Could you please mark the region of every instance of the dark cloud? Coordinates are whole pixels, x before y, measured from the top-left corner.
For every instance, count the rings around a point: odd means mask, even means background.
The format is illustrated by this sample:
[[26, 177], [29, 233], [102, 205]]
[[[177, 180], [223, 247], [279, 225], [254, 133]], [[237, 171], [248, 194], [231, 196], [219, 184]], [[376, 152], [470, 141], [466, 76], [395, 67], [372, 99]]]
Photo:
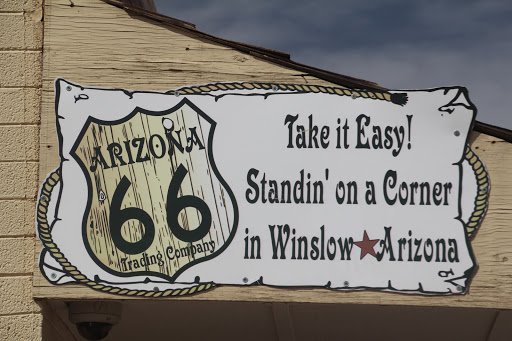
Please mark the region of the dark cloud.
[[348, 75], [374, 81], [384, 86], [395, 89], [435, 87], [449, 85], [462, 85], [468, 87], [472, 99], [479, 109], [478, 120], [512, 129], [512, 115], [504, 99], [508, 98], [508, 89], [512, 72], [509, 67], [512, 53], [512, 1], [486, 0], [442, 0], [334, 1], [269, 1], [237, 0], [172, 2], [155, 0], [159, 12], [180, 19], [192, 22], [202, 31], [225, 38], [289, 52], [296, 61]]

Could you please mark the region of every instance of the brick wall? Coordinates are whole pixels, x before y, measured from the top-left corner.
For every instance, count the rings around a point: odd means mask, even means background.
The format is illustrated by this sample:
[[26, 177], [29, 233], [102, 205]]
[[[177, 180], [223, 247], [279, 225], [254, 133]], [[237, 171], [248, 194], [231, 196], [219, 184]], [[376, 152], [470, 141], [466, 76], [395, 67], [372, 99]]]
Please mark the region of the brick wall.
[[33, 260], [35, 240], [34, 215], [35, 209], [35, 201], [38, 185], [38, 150], [41, 86], [41, 66], [43, 25], [41, 0], [0, 0], [0, 7], [0, 340], [40, 340], [42, 336], [42, 314], [40, 306], [32, 299]]

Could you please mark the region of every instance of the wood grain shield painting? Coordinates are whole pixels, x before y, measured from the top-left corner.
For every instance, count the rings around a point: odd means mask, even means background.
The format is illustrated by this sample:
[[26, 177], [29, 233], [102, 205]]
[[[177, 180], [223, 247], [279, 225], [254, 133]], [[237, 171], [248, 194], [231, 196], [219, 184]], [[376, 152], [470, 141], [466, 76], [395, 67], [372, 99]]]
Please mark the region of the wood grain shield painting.
[[212, 149], [215, 122], [187, 99], [183, 99], [178, 105], [164, 112], [153, 112], [137, 108], [129, 115], [117, 121], [104, 121], [93, 118], [88, 119], [71, 150], [71, 155], [79, 164], [87, 180], [89, 192], [82, 228], [83, 239], [91, 258], [104, 270], [117, 276], [149, 275], [158, 276], [173, 281], [181, 272], [199, 262], [213, 258], [226, 248], [235, 232], [237, 225], [237, 214], [228, 213], [228, 207], [237, 210], [234, 196], [215, 166]]

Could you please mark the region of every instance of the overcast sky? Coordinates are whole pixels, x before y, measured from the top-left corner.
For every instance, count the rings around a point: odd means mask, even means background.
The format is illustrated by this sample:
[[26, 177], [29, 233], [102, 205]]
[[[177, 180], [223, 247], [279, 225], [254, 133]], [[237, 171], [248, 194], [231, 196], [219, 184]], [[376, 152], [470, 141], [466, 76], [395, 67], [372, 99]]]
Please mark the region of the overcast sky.
[[391, 89], [422, 89], [443, 86], [460, 85], [468, 88], [471, 99], [478, 109], [477, 120], [506, 128], [512, 129], [511, 91], [510, 84], [512, 77], [512, 0], [506, 0], [389, 0], [383, 1], [349, 0], [317, 0], [313, 1], [291, 0], [224, 0], [210, 1], [206, 0], [180, 1], [154, 0], [159, 12], [172, 17], [194, 23], [199, 30], [224, 38], [288, 52], [295, 61], [346, 75], [369, 80]]

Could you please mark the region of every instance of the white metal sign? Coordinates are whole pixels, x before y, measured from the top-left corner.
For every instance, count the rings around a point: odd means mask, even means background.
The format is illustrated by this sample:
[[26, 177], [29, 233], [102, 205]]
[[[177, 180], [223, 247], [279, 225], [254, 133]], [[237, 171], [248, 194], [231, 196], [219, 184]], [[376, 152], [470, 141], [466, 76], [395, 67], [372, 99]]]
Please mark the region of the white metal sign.
[[372, 289], [413, 293], [444, 294], [465, 293], [476, 266], [469, 239], [486, 212], [489, 183], [484, 167], [466, 144], [476, 113], [465, 88], [456, 87], [417, 91], [364, 91], [318, 86], [257, 83], [218, 83], [182, 88], [162, 93], [85, 87], [60, 79], [56, 80], [56, 109], [61, 165], [44, 183], [39, 195], [37, 229], [44, 246], [40, 261], [41, 272], [54, 284], [80, 282], [105, 292], [156, 297], [195, 293], [218, 284], [326, 287], [343, 290]]

